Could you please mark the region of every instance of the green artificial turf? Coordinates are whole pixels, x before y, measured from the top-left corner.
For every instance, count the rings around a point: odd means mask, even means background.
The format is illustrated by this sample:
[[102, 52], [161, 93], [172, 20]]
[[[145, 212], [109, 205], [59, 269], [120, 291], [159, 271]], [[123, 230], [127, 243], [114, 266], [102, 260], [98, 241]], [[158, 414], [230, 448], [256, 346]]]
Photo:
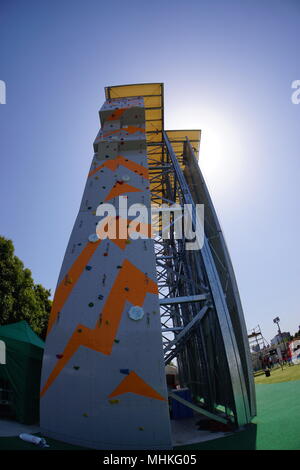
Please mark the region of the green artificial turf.
[[194, 445], [177, 447], [176, 449], [222, 450], [300, 450], [300, 380], [281, 383], [275, 383], [266, 385], [256, 384], [257, 410], [257, 416], [253, 420], [252, 424], [248, 425], [246, 430], [237, 432], [230, 436], [209, 441]]

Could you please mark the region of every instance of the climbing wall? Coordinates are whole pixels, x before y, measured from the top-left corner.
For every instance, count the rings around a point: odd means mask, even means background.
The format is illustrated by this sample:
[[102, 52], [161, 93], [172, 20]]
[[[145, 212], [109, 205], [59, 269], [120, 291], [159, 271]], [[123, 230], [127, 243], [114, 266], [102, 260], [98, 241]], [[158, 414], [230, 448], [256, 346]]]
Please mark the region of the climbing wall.
[[[94, 154], [79, 212], [68, 245], [59, 277], [49, 323], [42, 371], [41, 394], [41, 426], [43, 434], [63, 441], [99, 449], [168, 449], [171, 445], [169, 416], [163, 357], [158, 295], [155, 270], [154, 246], [151, 238], [132, 239], [137, 231], [149, 235], [149, 219], [133, 226], [132, 221], [135, 217], [125, 215], [119, 207], [143, 204], [150, 210], [150, 194], [148, 177], [145, 132], [145, 111], [142, 97], [106, 101], [100, 111], [101, 128], [94, 142]], [[114, 206], [115, 214], [99, 215], [99, 208], [108, 202]], [[105, 238], [105, 234], [112, 226], [116, 227], [116, 237]]]

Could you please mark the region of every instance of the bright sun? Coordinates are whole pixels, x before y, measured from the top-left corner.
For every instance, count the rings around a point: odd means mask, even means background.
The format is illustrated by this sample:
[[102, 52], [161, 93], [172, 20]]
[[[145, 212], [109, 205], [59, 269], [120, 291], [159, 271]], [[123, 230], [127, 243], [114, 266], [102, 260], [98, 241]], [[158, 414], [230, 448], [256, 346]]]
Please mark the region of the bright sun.
[[[182, 107], [170, 113], [170, 117], [166, 115], [166, 129], [201, 129], [202, 133], [201, 137], [199, 161], [202, 170], [210, 186], [217, 186], [219, 191], [223, 192], [226, 187], [238, 184], [239, 175], [242, 164], [242, 141], [240, 132], [238, 128], [238, 124], [233, 122], [230, 116], [223, 116], [218, 112], [214, 112], [204, 108], [189, 109], [188, 107]], [[226, 186], [225, 183], [225, 174], [226, 176]]]

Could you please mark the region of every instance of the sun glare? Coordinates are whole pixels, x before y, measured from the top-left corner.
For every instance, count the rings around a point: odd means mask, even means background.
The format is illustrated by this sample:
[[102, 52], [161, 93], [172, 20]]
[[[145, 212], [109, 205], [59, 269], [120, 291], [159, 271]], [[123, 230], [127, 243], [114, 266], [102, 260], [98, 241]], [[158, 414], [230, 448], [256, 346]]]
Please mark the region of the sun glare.
[[222, 192], [233, 186], [239, 185], [239, 175], [243, 165], [242, 156], [241, 132], [237, 123], [232, 121], [230, 117], [204, 108], [200, 109], [196, 107], [192, 109], [181, 107], [183, 108], [170, 113], [170, 118], [166, 115], [166, 129], [201, 129], [202, 133], [200, 146], [199, 163], [204, 174], [210, 186], [217, 186], [217, 191]]

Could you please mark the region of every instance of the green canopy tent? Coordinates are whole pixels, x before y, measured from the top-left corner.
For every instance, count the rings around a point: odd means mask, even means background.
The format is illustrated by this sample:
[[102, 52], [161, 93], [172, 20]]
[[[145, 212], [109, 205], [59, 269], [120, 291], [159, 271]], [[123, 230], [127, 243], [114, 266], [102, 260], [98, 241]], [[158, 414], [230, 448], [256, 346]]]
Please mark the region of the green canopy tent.
[[41, 369], [44, 346], [44, 342], [35, 334], [26, 321], [21, 321], [16, 323], [0, 326], [0, 341], [5, 342], [6, 358], [6, 364], [0, 364], [0, 384], [3, 384], [11, 390], [11, 402], [10, 406], [15, 417], [19, 422], [27, 424], [32, 424], [37, 422], [39, 418], [39, 396]]

